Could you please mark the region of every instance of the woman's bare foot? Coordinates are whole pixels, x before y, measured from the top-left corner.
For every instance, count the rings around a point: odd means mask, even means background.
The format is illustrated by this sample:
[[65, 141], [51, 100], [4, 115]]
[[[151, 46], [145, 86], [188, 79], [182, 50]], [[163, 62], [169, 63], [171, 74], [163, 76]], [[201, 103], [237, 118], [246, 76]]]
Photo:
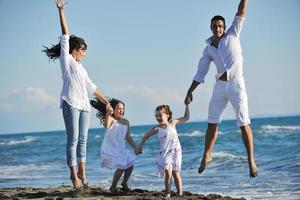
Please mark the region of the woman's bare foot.
[[204, 171], [207, 164], [212, 161], [212, 157], [211, 154], [208, 156], [203, 157], [200, 165], [198, 169], [198, 172], [199, 174], [203, 172]]
[[255, 162], [251, 162], [253, 163], [249, 163], [249, 167], [250, 173], [249, 171], [250, 177], [250, 178], [254, 178], [254, 177], [258, 176], [258, 170], [256, 165]]
[[72, 176], [71, 174], [70, 178], [72, 182], [73, 186], [75, 189], [79, 189], [80, 187], [80, 182], [77, 176]]
[[82, 175], [78, 173], [77, 175], [79, 179], [80, 179], [83, 186], [87, 187], [88, 185], [87, 177], [86, 176], [82, 176]]

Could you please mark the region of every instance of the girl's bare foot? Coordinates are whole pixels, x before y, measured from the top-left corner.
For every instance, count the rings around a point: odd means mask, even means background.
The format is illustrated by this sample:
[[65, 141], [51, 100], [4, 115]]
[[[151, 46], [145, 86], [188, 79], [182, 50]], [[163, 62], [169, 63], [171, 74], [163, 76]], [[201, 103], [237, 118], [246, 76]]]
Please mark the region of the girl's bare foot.
[[200, 165], [198, 169], [198, 172], [199, 174], [203, 172], [204, 171], [207, 164], [212, 161], [212, 157], [210, 153], [210, 156], [207, 156], [203, 157]]
[[122, 185], [122, 189], [125, 193], [126, 192], [130, 191], [130, 188], [129, 188], [127, 183], [122, 182], [121, 185]]
[[108, 189], [112, 192], [111, 193], [115, 194], [118, 193], [118, 189], [114, 186], [112, 186]]
[[182, 197], [183, 197], [183, 193], [181, 192], [182, 193], [177, 192], [177, 196]]
[[72, 182], [73, 186], [75, 189], [79, 189], [80, 187], [80, 182], [77, 176], [72, 176], [71, 174], [70, 178]]

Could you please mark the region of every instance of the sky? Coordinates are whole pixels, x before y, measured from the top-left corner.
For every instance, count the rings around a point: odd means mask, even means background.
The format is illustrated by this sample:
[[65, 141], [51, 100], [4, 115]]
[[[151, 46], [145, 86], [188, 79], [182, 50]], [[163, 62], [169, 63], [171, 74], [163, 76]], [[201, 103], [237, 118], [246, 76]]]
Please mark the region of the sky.
[[[182, 117], [184, 110], [184, 97], [196, 72], [198, 63], [205, 45], [205, 39], [211, 36], [209, 25], [212, 16], [219, 14], [226, 18], [227, 28], [231, 24], [239, 4], [238, 0], [132, 0], [69, 0], [69, 5], [65, 10], [70, 32], [86, 40], [88, 47], [83, 64], [92, 80], [105, 95], [118, 98], [126, 103], [126, 117], [132, 125], [155, 124], [154, 112], [156, 105], [169, 104], [175, 117]], [[59, 61], [51, 62], [41, 51], [43, 47], [58, 43], [58, 39], [61, 34], [57, 9], [53, 0], [0, 0], [0, 36], [1, 40], [0, 57], [0, 133], [14, 133], [59, 130], [64, 130], [63, 118], [59, 105], [59, 99], [62, 83]], [[299, 49], [300, 43], [300, 0], [250, 0], [241, 37], [244, 59], [244, 73], [251, 117], [291, 115], [300, 115], [300, 68], [299, 63], [300, 53]], [[194, 93], [194, 100], [191, 105], [191, 121], [206, 121], [208, 105], [214, 82], [215, 67], [212, 63], [204, 84], [200, 85]], [[234, 119], [234, 113], [229, 103], [223, 115], [223, 119]], [[101, 127], [93, 109], [91, 116], [91, 128]]]

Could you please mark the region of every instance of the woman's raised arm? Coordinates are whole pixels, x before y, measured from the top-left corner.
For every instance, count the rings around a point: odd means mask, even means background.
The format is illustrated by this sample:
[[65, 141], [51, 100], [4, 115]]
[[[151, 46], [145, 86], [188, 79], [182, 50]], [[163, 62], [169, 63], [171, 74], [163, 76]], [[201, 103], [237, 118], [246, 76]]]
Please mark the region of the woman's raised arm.
[[69, 4], [66, 2], [63, 1], [65, 0], [56, 0], [56, 4], [59, 12], [60, 23], [63, 36], [64, 35], [69, 35], [69, 31], [65, 15], [64, 12], [64, 8]]

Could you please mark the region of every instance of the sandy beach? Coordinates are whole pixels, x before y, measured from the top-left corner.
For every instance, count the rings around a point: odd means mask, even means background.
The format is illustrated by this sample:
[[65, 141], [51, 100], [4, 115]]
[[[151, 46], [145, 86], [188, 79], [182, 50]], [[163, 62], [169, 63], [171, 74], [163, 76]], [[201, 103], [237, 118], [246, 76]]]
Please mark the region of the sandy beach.
[[[125, 193], [120, 190], [115, 195], [106, 189], [89, 187], [87, 188], [82, 188], [78, 190], [74, 190], [69, 186], [64, 186], [64, 185], [57, 188], [32, 188], [28, 187], [20, 188], [4, 188], [0, 189], [0, 200], [13, 199], [45, 199], [49, 200], [53, 199], [82, 199], [113, 200], [117, 199], [132, 200], [155, 200], [164, 199], [165, 197], [163, 192], [143, 190], [139, 189], [135, 189]], [[202, 200], [234, 200], [245, 199], [243, 198], [234, 198], [226, 196], [222, 196], [215, 194], [204, 195], [200, 194], [195, 194], [188, 192], [184, 192], [184, 195], [180, 197], [176, 196], [175, 193], [172, 193], [172, 199], [188, 199], [193, 200], [197, 199]]]

